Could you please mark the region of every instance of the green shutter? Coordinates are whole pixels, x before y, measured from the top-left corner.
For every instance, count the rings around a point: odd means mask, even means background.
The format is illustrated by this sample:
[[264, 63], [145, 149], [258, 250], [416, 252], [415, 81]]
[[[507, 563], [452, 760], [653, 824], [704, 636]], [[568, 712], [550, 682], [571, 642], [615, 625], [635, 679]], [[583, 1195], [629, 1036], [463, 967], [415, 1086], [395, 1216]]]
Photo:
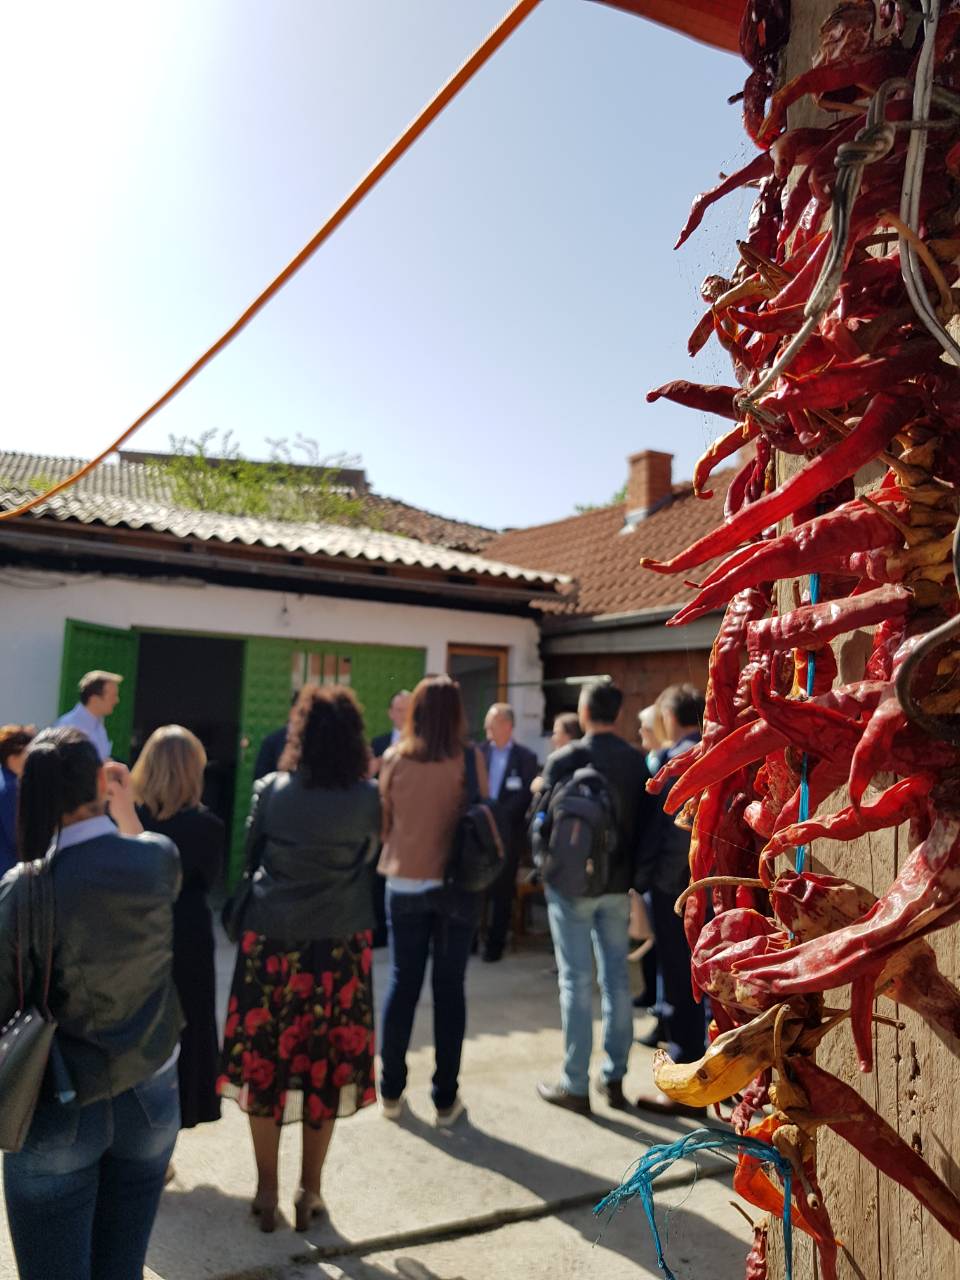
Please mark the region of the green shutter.
[[338, 651], [352, 658], [352, 686], [364, 709], [364, 718], [369, 738], [384, 732], [391, 727], [387, 712], [390, 697], [398, 690], [404, 688], [412, 690], [425, 673], [426, 653], [424, 649], [365, 645], [338, 647]]
[[412, 688], [425, 672], [426, 652], [422, 649], [317, 641], [248, 637], [245, 643], [238, 758], [235, 788], [234, 813], [228, 881], [232, 886], [242, 872], [246, 821], [249, 811], [255, 761], [262, 739], [287, 721], [292, 690], [294, 654], [304, 657], [299, 669], [305, 673], [308, 656], [319, 654], [321, 671], [326, 654], [350, 661], [350, 683], [364, 709], [368, 738], [388, 729], [387, 702], [397, 688]]
[[286, 722], [288, 715], [292, 688], [291, 667], [292, 654], [303, 646], [291, 641], [249, 637], [245, 643], [240, 715], [240, 734], [235, 785], [233, 826], [227, 882], [233, 886], [242, 871], [245, 828], [251, 800], [254, 767], [259, 746], [266, 735]]
[[129, 761], [136, 689], [139, 639], [135, 632], [67, 618], [65, 626], [61, 671], [59, 709], [62, 715], [78, 701], [78, 682], [84, 673], [98, 669], [114, 672], [123, 677], [118, 706], [105, 722], [114, 758]]

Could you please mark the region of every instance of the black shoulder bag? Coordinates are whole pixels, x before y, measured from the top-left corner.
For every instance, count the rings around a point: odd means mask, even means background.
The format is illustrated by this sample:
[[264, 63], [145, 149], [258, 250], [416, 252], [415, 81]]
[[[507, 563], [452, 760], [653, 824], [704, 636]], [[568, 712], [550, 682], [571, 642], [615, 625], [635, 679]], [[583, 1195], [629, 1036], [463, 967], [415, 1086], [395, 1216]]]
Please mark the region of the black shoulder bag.
[[[0, 1151], [15, 1152], [21, 1150], [32, 1122], [52, 1047], [57, 1024], [51, 1015], [47, 1003], [51, 979], [54, 926], [53, 892], [48, 860], [20, 864], [17, 886], [17, 938], [16, 947], [19, 1009], [0, 1031]], [[26, 990], [24, 974], [31, 952], [34, 958], [31, 988]]]
[[504, 848], [494, 811], [493, 802], [480, 796], [476, 764], [475, 748], [471, 746], [465, 750], [464, 757], [467, 804], [455, 828], [453, 845], [445, 872], [445, 886], [471, 893], [482, 893], [495, 882], [504, 867]]
[[[253, 878], [259, 866], [263, 841], [255, 837], [251, 834], [246, 852], [246, 864], [241, 878], [234, 893], [226, 900], [221, 912], [221, 924], [230, 943], [238, 943], [244, 930], [244, 918], [248, 911], [253, 892]], [[261, 792], [258, 798], [258, 816], [262, 824], [267, 801], [273, 785], [272, 780]]]

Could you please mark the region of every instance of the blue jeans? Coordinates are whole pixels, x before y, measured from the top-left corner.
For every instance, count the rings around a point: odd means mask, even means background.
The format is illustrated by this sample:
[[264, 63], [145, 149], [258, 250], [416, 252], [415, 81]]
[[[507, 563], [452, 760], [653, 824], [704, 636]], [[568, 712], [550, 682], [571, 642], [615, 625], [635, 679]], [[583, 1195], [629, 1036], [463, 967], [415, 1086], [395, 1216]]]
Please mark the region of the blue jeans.
[[427, 961], [432, 954], [432, 985], [435, 1058], [432, 1093], [434, 1105], [443, 1111], [456, 1101], [463, 1040], [466, 1026], [465, 974], [476, 925], [476, 895], [456, 895], [432, 890], [424, 893], [396, 892], [388, 888], [386, 901], [391, 970], [383, 1009], [381, 1033], [381, 1096], [396, 1100], [404, 1092], [407, 1076], [406, 1059], [417, 1006], [424, 980]]
[[629, 902], [627, 893], [607, 894], [592, 898], [569, 898], [548, 886], [545, 890], [550, 928], [556, 954], [565, 1055], [560, 1082], [572, 1095], [587, 1096], [589, 1091], [589, 1065], [593, 1040], [593, 958], [596, 962], [601, 994], [604, 1059], [601, 1076], [605, 1082], [622, 1080], [626, 1072], [629, 1053], [633, 1040], [633, 1011], [627, 963]]
[[146, 1251], [163, 1186], [164, 1174], [177, 1138], [180, 1115], [177, 1065], [173, 1065], [117, 1097], [83, 1106], [45, 1102], [38, 1108], [22, 1151], [4, 1156], [3, 1173], [7, 1216], [21, 1280], [142, 1280]]

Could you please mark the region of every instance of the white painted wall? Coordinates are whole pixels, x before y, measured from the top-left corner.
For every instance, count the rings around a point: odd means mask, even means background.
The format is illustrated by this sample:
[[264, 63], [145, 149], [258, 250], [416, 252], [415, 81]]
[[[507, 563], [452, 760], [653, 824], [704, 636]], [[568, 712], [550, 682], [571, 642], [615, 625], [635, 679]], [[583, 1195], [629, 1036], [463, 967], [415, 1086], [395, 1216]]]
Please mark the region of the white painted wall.
[[76, 575], [0, 568], [0, 723], [18, 722], [49, 723], [56, 717], [65, 618], [70, 618], [123, 628], [140, 627], [425, 647], [427, 672], [444, 671], [448, 642], [509, 647], [509, 681], [520, 685], [509, 690], [517, 715], [517, 738], [537, 750], [541, 745], [542, 691], [537, 627], [532, 620], [460, 610], [351, 600], [215, 585], [186, 579], [146, 581], [96, 575]]

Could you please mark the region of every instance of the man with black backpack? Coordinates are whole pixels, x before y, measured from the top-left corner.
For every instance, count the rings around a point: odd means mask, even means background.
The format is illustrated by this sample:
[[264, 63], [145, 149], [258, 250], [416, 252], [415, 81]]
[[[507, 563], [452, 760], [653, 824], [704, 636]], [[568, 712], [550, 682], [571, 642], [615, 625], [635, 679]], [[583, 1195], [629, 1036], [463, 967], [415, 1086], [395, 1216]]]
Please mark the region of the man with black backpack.
[[585, 685], [577, 708], [584, 736], [551, 755], [546, 762], [543, 786], [531, 829], [534, 850], [544, 881], [550, 927], [557, 960], [565, 1059], [558, 1083], [538, 1083], [538, 1094], [547, 1102], [589, 1116], [589, 1066], [593, 1037], [592, 1009], [594, 954], [601, 988], [604, 1060], [599, 1089], [612, 1107], [626, 1107], [622, 1083], [633, 1038], [633, 1012], [628, 970], [629, 891], [633, 878], [635, 852], [653, 803], [644, 789], [649, 776], [643, 755], [617, 735], [615, 728], [623, 701], [622, 692], [609, 681]]

